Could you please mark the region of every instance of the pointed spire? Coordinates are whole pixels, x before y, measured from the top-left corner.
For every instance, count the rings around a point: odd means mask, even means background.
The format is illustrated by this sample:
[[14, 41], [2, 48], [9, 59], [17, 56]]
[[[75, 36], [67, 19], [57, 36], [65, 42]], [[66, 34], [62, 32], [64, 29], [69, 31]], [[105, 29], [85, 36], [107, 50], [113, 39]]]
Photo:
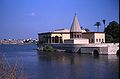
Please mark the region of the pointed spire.
[[71, 27], [70, 32], [81, 32], [81, 27], [80, 29], [79, 21], [78, 21], [76, 13], [75, 14]]

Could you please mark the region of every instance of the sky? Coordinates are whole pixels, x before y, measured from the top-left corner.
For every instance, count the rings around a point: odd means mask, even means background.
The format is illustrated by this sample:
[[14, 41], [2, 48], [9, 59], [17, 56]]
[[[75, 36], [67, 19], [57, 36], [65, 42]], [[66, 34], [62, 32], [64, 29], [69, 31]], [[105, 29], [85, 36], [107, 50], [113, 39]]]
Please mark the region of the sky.
[[52, 31], [56, 29], [61, 29], [65, 28], [69, 29], [71, 26], [75, 13], [76, 13], [80, 24], [83, 28], [88, 28], [91, 32], [96, 31], [96, 27], [93, 25], [97, 22], [101, 22], [100, 30], [102, 33], [104, 27], [102, 23], [102, 20], [105, 19], [106, 21], [106, 25], [110, 24], [108, 23], [114, 20], [115, 21], [119, 22], [119, 0], [0, 0], [0, 39], [25, 39], [30, 38], [35, 39], [39, 36], [37, 34], [39, 33]]

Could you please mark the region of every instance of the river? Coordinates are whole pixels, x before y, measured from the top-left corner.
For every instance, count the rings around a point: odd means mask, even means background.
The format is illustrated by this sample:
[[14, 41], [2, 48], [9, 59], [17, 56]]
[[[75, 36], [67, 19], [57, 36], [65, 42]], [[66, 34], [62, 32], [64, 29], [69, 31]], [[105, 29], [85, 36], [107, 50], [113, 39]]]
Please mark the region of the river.
[[23, 65], [24, 71], [27, 74], [28, 78], [29, 79], [119, 79], [119, 57], [115, 55], [103, 55], [95, 56], [87, 54], [77, 54], [73, 53], [55, 52], [39, 52], [36, 50], [37, 46], [33, 44], [19, 45], [2, 45], [4, 44], [0, 45], [0, 54], [3, 54], [6, 58], [10, 64], [14, 64], [18, 58], [20, 62]]

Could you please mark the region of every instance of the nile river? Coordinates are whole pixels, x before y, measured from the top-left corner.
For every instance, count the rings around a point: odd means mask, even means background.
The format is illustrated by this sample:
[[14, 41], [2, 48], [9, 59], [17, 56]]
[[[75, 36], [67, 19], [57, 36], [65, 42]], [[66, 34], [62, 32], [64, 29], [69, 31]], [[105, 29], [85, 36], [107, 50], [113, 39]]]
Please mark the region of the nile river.
[[0, 54], [4, 54], [9, 63], [13, 64], [14, 63], [16, 62], [16, 59], [19, 59], [20, 63], [23, 65], [24, 71], [27, 74], [28, 78], [29, 79], [120, 79], [118, 78], [119, 74], [119, 57], [118, 57], [115, 55], [100, 55], [96, 57], [97, 56], [87, 55], [83, 55], [70, 53], [56, 52], [39, 52], [36, 50], [35, 50], [37, 47], [38, 46], [30, 44], [32, 45], [0, 45]]

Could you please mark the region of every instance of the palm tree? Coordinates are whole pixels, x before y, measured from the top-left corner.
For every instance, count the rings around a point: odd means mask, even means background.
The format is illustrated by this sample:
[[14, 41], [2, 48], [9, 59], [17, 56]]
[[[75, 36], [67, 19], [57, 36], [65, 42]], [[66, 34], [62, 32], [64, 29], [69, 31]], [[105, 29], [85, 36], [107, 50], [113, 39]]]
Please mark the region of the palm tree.
[[104, 25], [104, 30], [105, 28], [105, 21], [107, 20], [103, 19], [102, 21]]
[[93, 25], [96, 26], [97, 26], [97, 33], [99, 30], [99, 26], [101, 26], [101, 23], [99, 22], [95, 22], [97, 23]]

